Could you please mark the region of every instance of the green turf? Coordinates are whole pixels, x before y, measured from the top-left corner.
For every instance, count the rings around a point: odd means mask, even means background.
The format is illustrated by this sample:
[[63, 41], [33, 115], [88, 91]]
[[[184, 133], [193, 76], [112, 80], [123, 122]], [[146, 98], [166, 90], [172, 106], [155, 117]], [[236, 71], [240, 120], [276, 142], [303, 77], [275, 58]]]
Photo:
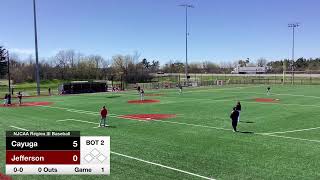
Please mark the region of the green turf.
[[[0, 172], [4, 173], [5, 144], [5, 130], [17, 130], [10, 127], [12, 125], [31, 130], [80, 130], [82, 135], [98, 135], [111, 136], [111, 151], [157, 163], [215, 179], [320, 179], [320, 173], [320, 129], [297, 131], [293, 130], [306, 129], [320, 127], [320, 118], [319, 111], [320, 103], [319, 86], [272, 86], [272, 92], [271, 96], [266, 96], [266, 86], [230, 86], [211, 88], [195, 88], [185, 89], [182, 95], [178, 95], [178, 90], [168, 90], [146, 91], [146, 93], [164, 94], [162, 96], [146, 97], [146, 99], [159, 99], [161, 103], [136, 105], [126, 104], [128, 100], [138, 99], [137, 91], [130, 91], [122, 93], [109, 93], [46, 97], [25, 99], [25, 101], [49, 101], [54, 102], [53, 107], [62, 107], [72, 109], [98, 112], [102, 105], [107, 105], [111, 113], [119, 115], [143, 113], [172, 113], [177, 114], [176, 118], [159, 121], [145, 122], [121, 119], [114, 117], [110, 117], [112, 128], [94, 128], [94, 124], [66, 121], [61, 123], [55, 121], [70, 118], [99, 123], [98, 115], [87, 114], [54, 108], [38, 107], [0, 108], [0, 134]], [[113, 154], [111, 154], [111, 175], [107, 177], [101, 176], [12, 176], [16, 179], [37, 179], [41, 180], [52, 179], [145, 179], [200, 179], [194, 176], [138, 161]], [[237, 100], [241, 101], [243, 108], [241, 115], [241, 122], [238, 127], [242, 133], [232, 133], [231, 124], [228, 117]], [[280, 99], [275, 103], [265, 103], [255, 102], [254, 98], [269, 98]], [[265, 133], [292, 131], [286, 133], [266, 134]], [[167, 122], [178, 122], [179, 124]]]
[[[14, 88], [14, 94], [20, 91], [28, 95], [36, 95], [36, 83], [34, 82], [23, 82], [25, 83], [12, 84], [12, 86], [10, 87]], [[48, 94], [48, 88], [52, 88], [51, 89], [52, 94], [58, 94], [58, 89], [59, 85], [67, 81], [57, 80], [43, 80], [45, 81], [41, 81], [40, 86], [41, 87], [40, 89], [43, 95], [44, 94]], [[0, 97], [3, 97], [7, 92], [8, 94], [8, 90], [7, 81], [6, 83], [5, 81], [6, 85], [0, 86]], [[2, 82], [4, 81], [3, 79]]]

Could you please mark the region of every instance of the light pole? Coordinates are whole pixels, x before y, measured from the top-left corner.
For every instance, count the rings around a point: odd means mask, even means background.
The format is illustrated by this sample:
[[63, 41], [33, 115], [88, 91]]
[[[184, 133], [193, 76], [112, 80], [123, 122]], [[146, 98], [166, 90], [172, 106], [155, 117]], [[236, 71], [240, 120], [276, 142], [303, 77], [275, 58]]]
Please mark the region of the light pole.
[[287, 25], [289, 26], [287, 27], [292, 28], [292, 37], [293, 35], [292, 44], [292, 62], [291, 66], [292, 76], [292, 84], [294, 84], [294, 71], [293, 73], [294, 69], [294, 59], [295, 61], [294, 57], [295, 43], [295, 28], [299, 27], [301, 25], [298, 23], [291, 23]]
[[183, 4], [179, 6], [185, 7], [185, 31], [186, 29], [185, 36], [185, 40], [186, 44], [184, 45], [186, 45], [185, 49], [186, 47], [185, 54], [186, 52], [185, 58], [186, 58], [185, 62], [186, 60], [185, 67], [185, 72], [187, 85], [188, 87], [188, 34], [189, 36], [188, 29], [188, 8], [194, 8], [194, 6], [189, 4]]
[[38, 47], [37, 32], [37, 28], [36, 11], [36, 4], [35, 0], [33, 0], [33, 4], [34, 20], [34, 28], [35, 44], [35, 50], [36, 66], [36, 75], [37, 91], [37, 95], [40, 95], [40, 78], [39, 71], [38, 54]]

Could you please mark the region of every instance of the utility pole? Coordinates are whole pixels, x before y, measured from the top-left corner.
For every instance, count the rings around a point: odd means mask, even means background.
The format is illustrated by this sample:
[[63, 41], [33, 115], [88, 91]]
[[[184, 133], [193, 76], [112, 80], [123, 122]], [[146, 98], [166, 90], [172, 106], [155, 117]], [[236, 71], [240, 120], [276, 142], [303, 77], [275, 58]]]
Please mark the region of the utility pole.
[[35, 50], [36, 66], [36, 76], [37, 90], [37, 94], [39, 97], [40, 93], [40, 78], [39, 71], [38, 54], [38, 45], [37, 32], [37, 28], [36, 11], [36, 2], [37, 1], [33, 0], [33, 4], [34, 20], [34, 28], [35, 44]]
[[292, 28], [292, 62], [291, 66], [292, 76], [292, 86], [294, 83], [294, 64], [295, 58], [294, 60], [295, 42], [295, 28], [299, 27], [301, 25], [298, 23], [292, 23], [287, 25], [289, 26], [287, 27]]
[[186, 61], [185, 64], [185, 73], [187, 85], [188, 87], [188, 75], [189, 77], [188, 72], [188, 34], [189, 36], [188, 29], [188, 8], [194, 8], [194, 6], [189, 4], [183, 4], [179, 6], [185, 7], [185, 31], [186, 29], [185, 34], [185, 47], [186, 45], [185, 50], [186, 48], [185, 53], [186, 53], [185, 56], [186, 59], [184, 60]]
[[286, 66], [285, 62], [286, 64], [286, 60], [283, 60], [283, 75], [282, 82], [283, 86], [285, 83], [285, 76]]

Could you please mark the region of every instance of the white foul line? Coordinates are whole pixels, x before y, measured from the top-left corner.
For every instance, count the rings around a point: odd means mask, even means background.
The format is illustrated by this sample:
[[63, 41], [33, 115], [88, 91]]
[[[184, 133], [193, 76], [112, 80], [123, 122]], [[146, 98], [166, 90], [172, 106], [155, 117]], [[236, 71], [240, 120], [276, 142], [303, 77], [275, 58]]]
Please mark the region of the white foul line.
[[26, 129], [14, 126], [10, 126], [10, 127], [21, 130], [25, 131], [29, 131]]
[[[232, 130], [228, 129], [217, 127], [201, 125], [193, 124], [184, 123], [169, 121], [156, 120], [151, 122], [160, 122], [176, 124], [188, 125], [190, 126], [201, 127], [214, 129], [230, 131]], [[254, 133], [254, 134], [266, 136], [271, 136], [281, 138], [292, 139], [304, 141], [316, 142], [319, 143], [320, 141], [316, 140], [305, 139], [301, 138], [297, 138], [285, 136], [281, 136], [265, 133]], [[47, 107], [60, 109], [69, 110], [71, 109], [65, 108], [54, 107], [46, 106], [41, 106], [40, 104], [40, 107]], [[72, 111], [72, 112], [79, 113], [81, 112]], [[94, 115], [91, 113], [86, 113], [92, 115]], [[117, 116], [112, 116], [118, 118], [120, 118]], [[126, 118], [121, 118], [124, 119], [128, 119]], [[297, 131], [299, 130], [294, 130]], [[87, 112], [89, 112], [88, 110]]]
[[[190, 126], [201, 127], [209, 128], [214, 129], [222, 130], [231, 131], [231, 129], [222, 128], [218, 127], [202, 125], [194, 124], [185, 123], [170, 121], [166, 121], [154, 119], [149, 118], [151, 119], [149, 120], [155, 120], [152, 122], [160, 122], [167, 123], [178, 124]], [[61, 109], [65, 110], [69, 112], [80, 113], [91, 115], [94, 115], [99, 114], [91, 111], [78, 110], [74, 109], [64, 108], [49, 106], [40, 106], [43, 107], [48, 107], [52, 108]], [[128, 117], [118, 117], [122, 115], [111, 114], [108, 116], [112, 117], [119, 118], [123, 119], [132, 120], [143, 122], [150, 122], [145, 120], [140, 120]], [[67, 120], [58, 120], [61, 121], [69, 121]], [[75, 120], [80, 122], [82, 121], [80, 120]]]
[[[291, 96], [300, 97], [315, 98], [320, 98], [319, 96], [311, 96], [307, 95], [291, 94], [284, 94], [274, 93], [269, 94], [272, 96], [272, 95], [283, 96]], [[267, 93], [263, 93], [249, 92], [227, 92], [229, 93], [233, 93], [248, 94], [255, 94], [260, 95], [264, 95]]]
[[[186, 171], [179, 169], [171, 167], [156, 163], [148, 161], [134, 157], [119, 153], [111, 151], [111, 154], [113, 154], [117, 155], [131, 159], [132, 159], [149, 164], [150, 164], [164, 168], [179, 172], [194, 176], [204, 179], [212, 180], [216, 180], [215, 179], [207, 177], [197, 174]], [[88, 123], [95, 124], [99, 124], [97, 123], [87, 121], [72, 119], [65, 119], [63, 120], [57, 120], [57, 122], [70, 121], [75, 121]], [[29, 131], [29, 130], [22, 128], [20, 128], [15, 126], [11, 126], [9, 127], [15, 128], [20, 130]]]
[[318, 140], [313, 140], [301, 138], [290, 137], [286, 136], [282, 136], [271, 134], [263, 134], [257, 133], [255, 134], [266, 136], [278, 137], [279, 138], [291, 139], [303, 141], [315, 142], [320, 143], [320, 141]]
[[[159, 104], [170, 104], [175, 103], [188, 102], [201, 101], [201, 103], [208, 102], [224, 102], [235, 101], [231, 99], [212, 99], [196, 98], [184, 97], [184, 100], [182, 101], [172, 101], [162, 102]], [[279, 103], [261, 102], [250, 101], [246, 101], [245, 103], [258, 104], [273, 105], [288, 106], [292, 106], [309, 107], [320, 107], [320, 105], [306, 104], [291, 104]], [[168, 98], [174, 98], [172, 97], [165, 97]], [[235, 93], [237, 92], [233, 92], [231, 93]], [[239, 93], [241, 93], [240, 91]]]
[[[79, 113], [81, 114], [96, 115], [101, 115], [97, 112], [89, 111], [81, 110], [66, 108], [61, 107], [51, 106], [38, 105], [39, 107], [43, 107], [56, 109], [65, 110], [69, 112]], [[115, 117], [118, 115], [114, 114], [110, 114], [107, 116], [111, 117]]]
[[[71, 121], [82, 122], [83, 123], [94, 124], [99, 125], [99, 126], [92, 127], [95, 128], [99, 128], [100, 126], [100, 124], [101, 123], [96, 123], [94, 122], [81, 120], [75, 119], [65, 119], [63, 120], [58, 120], [55, 122], [60, 122]], [[106, 127], [108, 127], [107, 124]]]
[[[297, 94], [273, 94], [273, 95], [296, 96], [296, 97], [320, 98], [319, 96], [309, 96], [309, 95], [297, 95]], [[271, 94], [272, 95], [272, 94]]]
[[197, 174], [186, 171], [179, 169], [171, 167], [156, 163], [152, 162], [137, 158], [130, 156], [115, 152], [111, 151], [111, 154], [113, 154], [117, 155], [131, 159], [132, 159], [142, 162], [150, 164], [161, 167], [175, 171], [183, 173], [194, 176], [204, 179], [212, 180], [216, 180], [215, 179], [207, 177]]
[[222, 130], [231, 131], [231, 129], [222, 128], [218, 127], [211, 126], [201, 125], [195, 124], [183, 123], [171, 121], [155, 120], [151, 122], [161, 122], [166, 123], [179, 124], [184, 125], [197, 127], [201, 127], [215, 129]]
[[57, 122], [71, 121], [81, 122], [85, 123], [94, 124], [98, 124], [99, 126], [99, 123], [98, 123], [87, 121], [75, 119], [66, 119], [64, 120], [57, 120]]
[[[121, 117], [121, 115], [116, 115], [118, 116], [111, 116], [113, 117], [121, 119], [125, 119], [130, 120], [144, 122], [150, 122], [146, 120], [141, 120], [133, 118], [127, 117]], [[155, 120], [153, 119], [149, 118], [151, 119], [149, 120]]]
[[316, 127], [314, 128], [300, 129], [287, 131], [277, 132], [263, 133], [259, 133], [262, 134], [268, 135], [275, 134], [281, 134], [294, 132], [307, 131], [316, 129], [320, 129], [320, 127]]

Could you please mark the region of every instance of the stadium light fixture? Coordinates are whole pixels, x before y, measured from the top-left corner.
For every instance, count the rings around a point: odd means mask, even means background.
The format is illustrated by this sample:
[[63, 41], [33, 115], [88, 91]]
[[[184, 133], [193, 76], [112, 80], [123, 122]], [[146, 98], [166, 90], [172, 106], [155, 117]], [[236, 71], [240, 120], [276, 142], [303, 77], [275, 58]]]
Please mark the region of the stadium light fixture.
[[295, 57], [294, 59], [295, 51], [294, 53], [295, 49], [295, 28], [299, 27], [300, 25], [300, 23], [291, 23], [287, 25], [289, 26], [287, 27], [292, 28], [292, 62], [291, 66], [292, 76], [292, 84], [294, 84], [294, 65]]
[[185, 49], [185, 54], [186, 52], [185, 59], [186, 57], [185, 62], [186, 60], [185, 65], [185, 73], [187, 85], [188, 85], [188, 35], [189, 37], [188, 28], [188, 8], [196, 8], [193, 5], [189, 4], [180, 4], [182, 5], [178, 5], [185, 8], [185, 43], [186, 41], [185, 46], [186, 46]]

